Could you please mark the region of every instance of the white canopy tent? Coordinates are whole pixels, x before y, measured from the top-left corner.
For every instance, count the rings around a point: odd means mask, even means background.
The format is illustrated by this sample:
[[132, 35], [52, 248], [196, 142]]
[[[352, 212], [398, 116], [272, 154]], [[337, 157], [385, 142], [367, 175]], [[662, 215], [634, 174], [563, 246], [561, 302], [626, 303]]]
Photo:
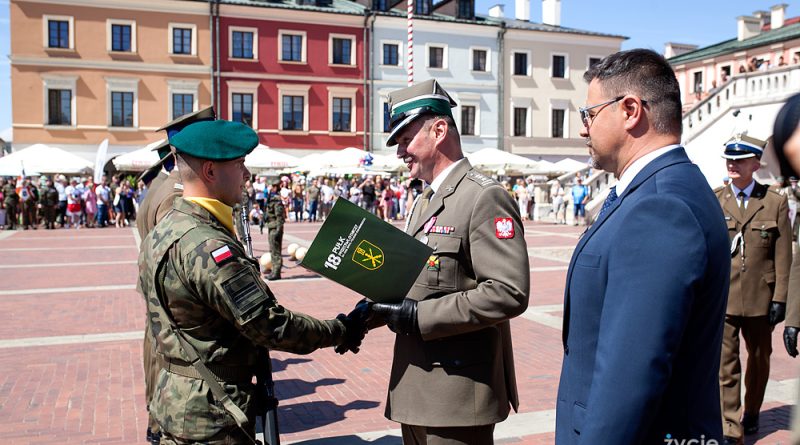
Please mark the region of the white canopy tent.
[[41, 144], [35, 144], [26, 148], [0, 158], [0, 176], [18, 176], [23, 173], [29, 176], [35, 173], [42, 174], [54, 173], [75, 174], [86, 173], [92, 171], [93, 163], [59, 148]]
[[145, 170], [159, 160], [158, 154], [153, 149], [162, 143], [165, 139], [161, 139], [146, 146], [128, 153], [117, 156], [112, 161], [117, 170], [124, 171], [140, 172]]
[[569, 173], [581, 170], [588, 166], [586, 163], [578, 161], [574, 159], [570, 158], [566, 158], [559, 161], [554, 164], [554, 169], [558, 172], [565, 173]]
[[508, 172], [518, 172], [527, 173], [537, 169], [539, 163], [528, 158], [493, 148], [484, 148], [468, 155], [467, 158], [473, 166], [479, 169], [495, 172], [503, 171]]
[[300, 159], [290, 155], [271, 149], [264, 145], [259, 144], [252, 152], [245, 157], [245, 166], [252, 171], [257, 172], [265, 170], [280, 170], [295, 167], [300, 164]]
[[367, 152], [363, 150], [353, 147], [349, 147], [341, 150], [332, 150], [321, 153], [314, 154], [301, 158], [298, 169], [302, 171], [311, 171], [318, 170], [322, 168], [341, 167], [358, 167]]

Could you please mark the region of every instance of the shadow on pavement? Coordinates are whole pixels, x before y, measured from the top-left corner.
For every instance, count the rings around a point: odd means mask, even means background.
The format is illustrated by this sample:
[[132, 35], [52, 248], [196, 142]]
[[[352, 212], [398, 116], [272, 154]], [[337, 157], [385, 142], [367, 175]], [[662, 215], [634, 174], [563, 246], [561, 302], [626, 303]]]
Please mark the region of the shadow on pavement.
[[402, 442], [401, 437], [388, 435], [372, 440], [366, 440], [354, 435], [349, 435], [347, 436], [341, 436], [319, 439], [311, 439], [292, 443], [292, 445], [400, 445]]
[[286, 370], [289, 365], [299, 364], [306, 363], [312, 361], [311, 359], [300, 358], [296, 358], [278, 359], [273, 358], [271, 361], [272, 363], [272, 369], [273, 373], [281, 372]]
[[338, 385], [344, 383], [346, 379], [332, 378], [325, 378], [313, 382], [309, 382], [298, 379], [284, 379], [275, 381], [275, 389], [276, 395], [279, 400], [287, 400], [302, 396], [317, 393], [317, 387]]
[[[288, 405], [280, 405], [278, 410], [279, 416], [279, 430], [281, 434], [287, 434], [305, 431], [325, 426], [344, 420], [347, 412], [351, 410], [373, 409], [381, 404], [376, 401], [355, 400], [343, 406], [330, 401], [318, 401]], [[337, 440], [329, 443], [343, 443]]]
[[745, 443], [754, 443], [775, 432], [785, 430], [790, 430], [790, 426], [792, 411], [795, 405], [782, 405], [784, 406], [775, 407], [760, 413], [759, 418], [759, 422], [760, 426], [759, 430], [756, 434], [745, 437]]

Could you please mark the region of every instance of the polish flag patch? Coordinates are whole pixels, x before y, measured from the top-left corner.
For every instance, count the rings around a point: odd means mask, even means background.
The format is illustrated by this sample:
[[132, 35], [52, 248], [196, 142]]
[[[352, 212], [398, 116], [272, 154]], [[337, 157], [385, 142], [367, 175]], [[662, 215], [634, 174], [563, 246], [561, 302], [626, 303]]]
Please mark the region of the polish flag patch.
[[231, 251], [227, 245], [226, 245], [211, 252], [211, 255], [217, 265], [232, 257], [233, 255]]
[[503, 218], [495, 218], [494, 222], [496, 233], [496, 237], [499, 239], [510, 239], [514, 237], [514, 226], [513, 219], [509, 217]]

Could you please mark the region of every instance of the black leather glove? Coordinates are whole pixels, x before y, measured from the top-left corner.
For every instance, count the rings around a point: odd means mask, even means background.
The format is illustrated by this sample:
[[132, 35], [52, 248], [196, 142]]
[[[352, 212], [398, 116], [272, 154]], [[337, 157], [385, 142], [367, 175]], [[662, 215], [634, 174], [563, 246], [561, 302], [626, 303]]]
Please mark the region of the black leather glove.
[[335, 351], [340, 354], [344, 354], [348, 351], [358, 354], [361, 342], [365, 336], [367, 329], [366, 323], [370, 315], [370, 303], [363, 299], [357, 303], [353, 310], [348, 315], [340, 314], [336, 317], [345, 325], [345, 330], [344, 341], [339, 345], [335, 347]]
[[798, 333], [800, 329], [796, 327], [790, 327], [786, 326], [784, 330], [783, 335], [784, 345], [788, 354], [792, 357], [797, 357], [798, 353], [797, 347]]
[[417, 301], [409, 299], [404, 299], [401, 303], [391, 304], [385, 304], [377, 303], [372, 305], [372, 311], [375, 315], [384, 319], [392, 331], [399, 334], [406, 335], [419, 334], [419, 330], [417, 318]]
[[786, 303], [778, 302], [772, 302], [770, 308], [768, 318], [769, 316], [769, 325], [774, 326], [785, 320]]

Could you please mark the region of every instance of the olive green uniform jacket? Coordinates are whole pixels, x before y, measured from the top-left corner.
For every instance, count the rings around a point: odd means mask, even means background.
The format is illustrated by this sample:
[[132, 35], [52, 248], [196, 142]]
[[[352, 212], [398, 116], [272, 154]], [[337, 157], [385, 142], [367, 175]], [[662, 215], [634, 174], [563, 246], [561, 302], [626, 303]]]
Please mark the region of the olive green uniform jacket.
[[148, 191], [139, 208], [136, 219], [136, 227], [141, 239], [144, 239], [152, 229], [172, 208], [173, 202], [176, 197], [182, 196], [183, 190], [178, 169], [173, 169], [168, 175], [161, 171], [156, 178], [152, 180], [148, 187]]
[[730, 186], [714, 189], [722, 206], [731, 240], [741, 231], [744, 244], [744, 259], [740, 246], [732, 256], [732, 264], [727, 311], [727, 315], [751, 317], [768, 315], [771, 301], [786, 303], [792, 252], [792, 237], [789, 219], [787, 198], [771, 190], [767, 186], [756, 182], [743, 215]]
[[418, 323], [421, 336], [396, 336], [386, 412], [388, 418], [405, 424], [436, 427], [488, 425], [505, 420], [512, 406], [516, 411], [519, 403], [516, 382], [509, 320], [525, 311], [528, 305], [530, 278], [528, 254], [518, 207], [501, 185], [473, 169], [467, 159], [462, 159], [448, 175], [423, 212], [416, 207], [412, 211], [407, 232], [435, 249], [433, 255], [418, 277], [407, 297], [418, 301]]
[[[175, 199], [173, 211], [155, 226], [143, 241], [139, 261], [140, 274], [138, 288], [146, 299], [148, 316], [159, 354], [169, 363], [186, 366], [188, 358], [181, 348], [166, 311], [171, 313], [186, 339], [197, 351], [201, 359], [221, 377], [221, 383], [230, 397], [247, 415], [253, 426], [258, 408], [255, 398], [255, 386], [251, 383], [260, 347], [304, 354], [320, 348], [340, 344], [345, 328], [339, 320], [320, 321], [305, 315], [289, 311], [278, 304], [259, 275], [257, 262], [247, 257], [240, 242], [205, 209], [184, 199]], [[149, 410], [164, 432], [169, 436], [195, 441], [204, 441], [228, 432], [238, 435], [239, 431], [234, 420], [214, 397], [203, 380], [161, 369]]]

